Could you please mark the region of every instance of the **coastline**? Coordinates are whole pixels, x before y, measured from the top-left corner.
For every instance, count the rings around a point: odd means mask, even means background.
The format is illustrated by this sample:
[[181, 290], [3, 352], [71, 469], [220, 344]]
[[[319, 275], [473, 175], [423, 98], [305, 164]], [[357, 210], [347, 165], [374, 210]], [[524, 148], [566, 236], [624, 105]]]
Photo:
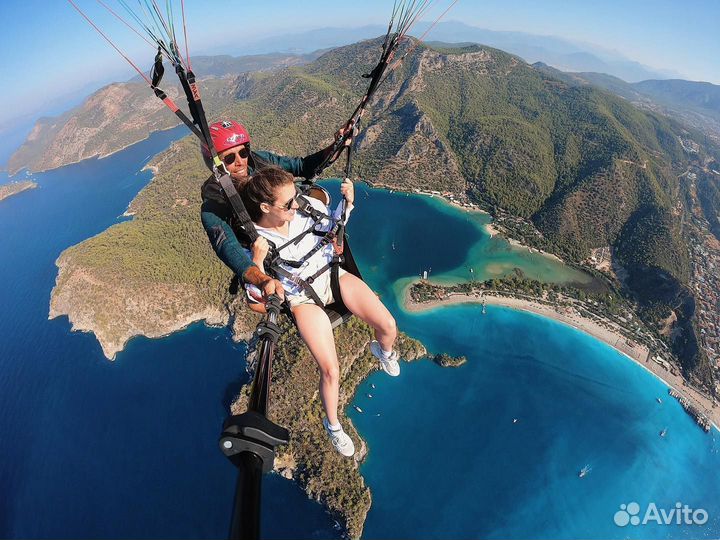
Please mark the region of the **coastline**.
[[653, 375], [670, 388], [675, 389], [706, 413], [715, 430], [720, 430], [720, 408], [714, 406], [713, 401], [688, 385], [680, 375], [676, 375], [653, 360], [648, 349], [644, 345], [630, 342], [619, 333], [606, 328], [593, 321], [574, 312], [562, 312], [555, 308], [533, 300], [501, 296], [485, 293], [481, 295], [458, 293], [454, 293], [444, 298], [425, 302], [417, 302], [411, 299], [408, 286], [404, 291], [403, 309], [412, 313], [426, 311], [448, 305], [471, 303], [479, 304], [483, 301], [487, 304], [528, 312], [547, 317], [585, 333], [605, 343]]
[[31, 169], [25, 166], [19, 168], [11, 171], [7, 168], [8, 177], [12, 178], [19, 173], [25, 170], [33, 174], [37, 174], [44, 173], [64, 167], [77, 164], [87, 160], [93, 159], [101, 160], [105, 158], [110, 157], [138, 143], [145, 141], [150, 138], [153, 134], [171, 130], [183, 125], [180, 122], [175, 125], [167, 128], [150, 131], [147, 135], [132, 142], [124, 144], [121, 148], [114, 149], [103, 153], [97, 153], [77, 159], [37, 170]]
[[561, 258], [554, 254], [528, 246], [515, 239], [511, 238], [506, 235], [495, 226], [495, 221], [484, 224], [484, 228], [491, 238], [499, 235], [513, 247], [527, 249], [530, 253], [534, 252], [556, 260], [562, 264], [566, 264]]
[[26, 180], [22, 181], [12, 182], [0, 185], [0, 201], [11, 197], [25, 191], [38, 188], [38, 184], [31, 180]]

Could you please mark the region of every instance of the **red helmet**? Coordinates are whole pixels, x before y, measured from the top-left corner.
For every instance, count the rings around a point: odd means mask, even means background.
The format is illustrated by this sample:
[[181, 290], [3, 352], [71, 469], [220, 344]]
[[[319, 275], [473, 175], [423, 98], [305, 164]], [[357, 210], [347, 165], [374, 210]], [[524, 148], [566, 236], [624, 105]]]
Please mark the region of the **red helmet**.
[[[248, 132], [243, 125], [231, 120], [225, 120], [213, 123], [209, 127], [210, 134], [215, 150], [219, 153], [236, 146], [250, 143], [250, 137]], [[210, 152], [205, 144], [201, 144], [201, 148], [204, 158], [211, 158]]]

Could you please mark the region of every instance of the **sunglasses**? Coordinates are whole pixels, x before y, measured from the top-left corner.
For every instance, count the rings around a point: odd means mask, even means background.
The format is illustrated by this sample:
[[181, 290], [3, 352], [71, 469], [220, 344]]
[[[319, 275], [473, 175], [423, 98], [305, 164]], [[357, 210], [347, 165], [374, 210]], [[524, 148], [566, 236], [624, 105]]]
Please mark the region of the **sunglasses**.
[[291, 198], [288, 202], [282, 205], [270, 205], [272, 206], [290, 211], [292, 208], [292, 206], [295, 201], [297, 194]]
[[265, 203], [272, 207], [283, 209], [288, 211], [292, 210], [293, 203], [295, 202], [297, 197], [299, 193], [296, 188], [296, 192], [295, 194], [287, 203], [280, 205], [276, 205], [268, 203]]
[[236, 152], [231, 152], [222, 157], [222, 161], [223, 161], [225, 165], [232, 165], [235, 161], [237, 157], [242, 159], [246, 159], [249, 157], [250, 153], [249, 149], [245, 146], [243, 146]]

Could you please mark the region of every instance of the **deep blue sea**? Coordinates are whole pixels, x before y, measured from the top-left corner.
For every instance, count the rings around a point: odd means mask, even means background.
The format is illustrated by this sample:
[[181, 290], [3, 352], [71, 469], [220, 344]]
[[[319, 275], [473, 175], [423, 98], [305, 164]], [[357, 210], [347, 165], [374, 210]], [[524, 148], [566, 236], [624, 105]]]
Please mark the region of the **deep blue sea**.
[[[656, 378], [603, 344], [575, 330], [534, 315], [491, 306], [483, 316], [478, 306], [453, 306], [419, 314], [404, 313], [396, 297], [406, 279], [430, 268], [437, 278], [455, 279], [473, 265], [477, 275], [516, 265], [537, 276], [562, 275], [562, 270], [488, 239], [481, 230], [482, 220], [423, 197], [360, 188], [350, 225], [351, 244], [365, 277], [396, 315], [400, 329], [424, 342], [431, 351], [465, 355], [469, 362], [458, 369], [442, 369], [427, 361], [404, 364], [397, 380], [376, 372], [361, 386], [354, 402], [365, 412], [346, 411], [370, 445], [370, 454], [361, 469], [374, 496], [364, 538], [720, 538], [720, 457], [716, 435], [703, 434]], [[227, 535], [236, 471], [217, 450], [217, 437], [229, 403], [246, 379], [241, 345], [233, 344], [227, 329], [210, 329], [198, 324], [161, 340], [133, 339], [113, 363], [105, 359], [93, 335], [71, 332], [66, 318], [47, 320], [49, 299], [56, 275], [55, 261], [63, 250], [115, 224], [151, 174], [140, 171], [149, 158], [186, 133], [180, 128], [154, 136], [116, 155], [32, 176], [41, 187], [0, 201], [0, 538], [219, 538]], [[332, 520], [294, 484], [271, 474], [264, 479], [263, 532], [266, 538], [337, 538]], [[615, 525], [613, 515], [632, 501], [640, 504], [640, 518], [651, 503], [669, 512], [677, 502], [708, 512], [706, 525]], [[578, 471], [589, 464], [589, 475], [578, 479]]]

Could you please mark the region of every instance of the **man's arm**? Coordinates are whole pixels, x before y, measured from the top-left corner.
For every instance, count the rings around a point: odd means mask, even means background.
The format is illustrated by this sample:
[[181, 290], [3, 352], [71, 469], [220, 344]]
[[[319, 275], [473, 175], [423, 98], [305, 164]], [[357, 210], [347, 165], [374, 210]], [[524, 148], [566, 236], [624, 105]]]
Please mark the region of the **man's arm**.
[[217, 255], [233, 272], [244, 280], [246, 272], [254, 265], [250, 258], [242, 248], [230, 225], [214, 213], [202, 207], [201, 214], [201, 220], [214, 251]]
[[271, 294], [275, 294], [284, 299], [284, 291], [280, 282], [267, 276], [254, 264], [237, 239], [229, 224], [207, 209], [207, 205], [203, 204], [201, 219], [213, 249], [217, 255], [243, 282], [253, 284], [262, 290], [265, 297]]
[[292, 174], [296, 177], [302, 177], [307, 179], [311, 179], [315, 176], [315, 172], [324, 159], [327, 148], [320, 151], [303, 158], [282, 156], [266, 151], [253, 151], [257, 156], [264, 161], [270, 164], [278, 167]]
[[[260, 151], [254, 152], [259, 158], [271, 164], [279, 167], [292, 174], [296, 177], [302, 177], [309, 180], [315, 176], [318, 168], [331, 154], [333, 150], [333, 143], [327, 147], [319, 151], [302, 158], [281, 156], [267, 151]], [[336, 140], [343, 136], [348, 128], [347, 126], [340, 129], [335, 135]], [[352, 136], [345, 141], [345, 147], [352, 143]], [[337, 151], [338, 155], [343, 148]], [[337, 158], [337, 156], [332, 157]]]

